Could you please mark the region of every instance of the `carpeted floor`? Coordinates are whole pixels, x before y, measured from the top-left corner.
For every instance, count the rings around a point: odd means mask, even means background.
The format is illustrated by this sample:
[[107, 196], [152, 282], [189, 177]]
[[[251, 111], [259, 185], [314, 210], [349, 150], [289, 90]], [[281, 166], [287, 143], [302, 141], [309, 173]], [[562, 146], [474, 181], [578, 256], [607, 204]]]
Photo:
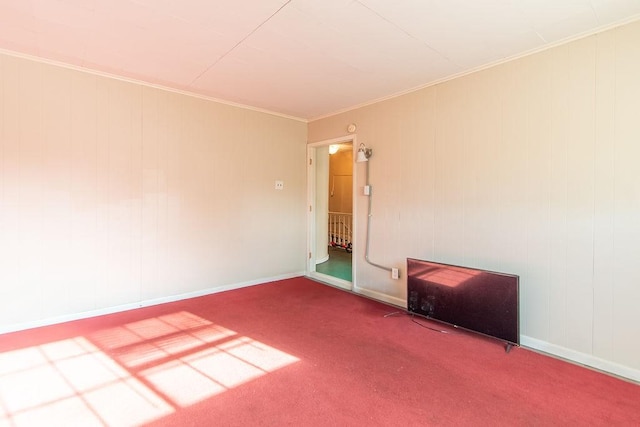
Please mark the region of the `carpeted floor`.
[[593, 425], [640, 425], [640, 386], [521, 348], [515, 348], [507, 355], [501, 342], [406, 316], [392, 307], [303, 278], [297, 278], [111, 315], [0, 336], [0, 426], [104, 425], [185, 426], [225, 425], [300, 426], [428, 426], [501, 425], [510, 426]]

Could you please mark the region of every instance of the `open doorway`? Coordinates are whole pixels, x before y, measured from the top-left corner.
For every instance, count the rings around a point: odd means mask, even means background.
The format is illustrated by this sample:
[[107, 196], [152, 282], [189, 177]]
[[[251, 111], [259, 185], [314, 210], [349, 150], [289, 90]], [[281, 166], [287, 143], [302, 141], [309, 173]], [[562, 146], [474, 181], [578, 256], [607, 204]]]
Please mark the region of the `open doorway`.
[[352, 282], [352, 259], [353, 241], [352, 237], [353, 221], [353, 155], [352, 142], [329, 145], [328, 200], [327, 256], [325, 260], [316, 259], [316, 272]]
[[308, 272], [310, 276], [337, 286], [348, 289], [353, 289], [353, 261], [352, 254], [354, 250], [353, 173], [353, 136], [348, 138], [329, 141], [310, 145], [309, 150], [309, 198], [310, 204], [309, 227], [309, 259]]

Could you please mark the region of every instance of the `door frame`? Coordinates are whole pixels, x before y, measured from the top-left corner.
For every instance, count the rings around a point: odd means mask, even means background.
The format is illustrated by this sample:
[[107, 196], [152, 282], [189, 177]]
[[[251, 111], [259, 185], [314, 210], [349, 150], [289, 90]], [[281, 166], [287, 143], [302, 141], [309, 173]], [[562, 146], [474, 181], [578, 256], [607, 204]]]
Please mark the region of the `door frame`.
[[356, 194], [356, 186], [355, 165], [352, 165], [352, 233], [352, 280], [351, 282], [331, 276], [316, 272], [316, 223], [315, 219], [316, 213], [316, 193], [317, 189], [316, 174], [316, 149], [322, 147], [334, 144], [352, 143], [353, 159], [356, 159], [357, 143], [357, 138], [356, 134], [350, 134], [344, 136], [307, 144], [307, 249], [308, 253], [306, 265], [306, 274], [307, 276], [340, 288], [352, 291], [357, 287], [356, 268], [356, 259], [355, 254], [357, 253], [356, 236], [356, 225], [357, 217], [356, 213], [357, 205], [355, 198]]

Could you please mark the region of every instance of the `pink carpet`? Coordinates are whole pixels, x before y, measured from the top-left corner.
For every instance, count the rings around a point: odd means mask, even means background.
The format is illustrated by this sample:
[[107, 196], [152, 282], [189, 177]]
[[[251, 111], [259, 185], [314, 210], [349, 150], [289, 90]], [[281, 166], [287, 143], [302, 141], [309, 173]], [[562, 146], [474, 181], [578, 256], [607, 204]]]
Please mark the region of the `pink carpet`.
[[506, 354], [500, 342], [418, 319], [420, 323], [448, 331], [444, 334], [420, 326], [405, 314], [387, 316], [394, 308], [302, 278], [297, 278], [148, 308], [0, 336], [0, 426], [43, 425], [136, 425], [159, 426], [257, 425], [353, 426], [362, 425], [510, 425], [640, 425], [640, 386], [518, 347]]

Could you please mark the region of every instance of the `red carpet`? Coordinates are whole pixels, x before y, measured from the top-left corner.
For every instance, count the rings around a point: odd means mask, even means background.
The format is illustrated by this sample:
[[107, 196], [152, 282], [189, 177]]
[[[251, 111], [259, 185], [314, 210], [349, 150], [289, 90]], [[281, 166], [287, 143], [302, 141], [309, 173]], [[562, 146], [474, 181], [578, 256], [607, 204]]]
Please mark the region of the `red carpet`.
[[[305, 279], [299, 278], [158, 306], [0, 336], [0, 426], [104, 425], [191, 426], [228, 425], [340, 425], [527, 425], [640, 425], [640, 386], [521, 348], [506, 354], [500, 342], [452, 329], [443, 334], [420, 326], [405, 314], [384, 317], [394, 308]], [[442, 325], [416, 320], [429, 326], [443, 329]]]

